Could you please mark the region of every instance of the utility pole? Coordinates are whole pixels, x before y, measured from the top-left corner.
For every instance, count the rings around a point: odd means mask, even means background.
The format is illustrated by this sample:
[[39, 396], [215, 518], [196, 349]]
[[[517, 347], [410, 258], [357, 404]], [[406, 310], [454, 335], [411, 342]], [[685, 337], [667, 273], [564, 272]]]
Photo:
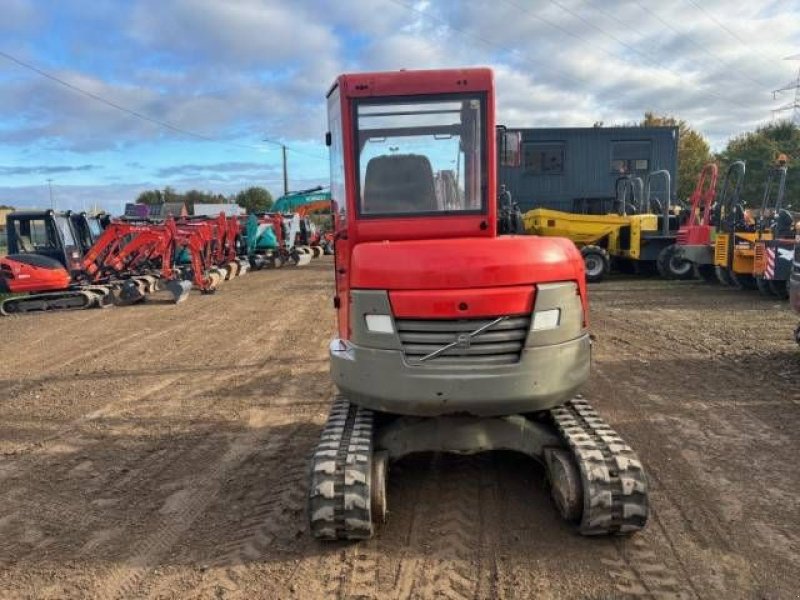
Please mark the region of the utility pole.
[[287, 158], [287, 149], [285, 145], [281, 145], [282, 151], [283, 178], [283, 183], [284, 195], [288, 195], [288, 181]]
[[49, 194], [50, 204], [51, 210], [55, 210], [55, 206], [54, 201], [52, 187], [52, 179], [47, 178], [47, 183], [48, 181]]
[[[784, 105], [772, 110], [773, 116], [787, 111], [791, 111], [791, 121], [800, 125], [800, 69], [799, 67], [795, 81], [789, 83], [783, 87], [773, 91], [773, 98], [776, 99], [779, 93], [794, 90], [794, 97], [792, 101]], [[800, 61], [800, 54], [783, 58], [786, 60]]]
[[288, 194], [288, 179], [287, 152], [287, 148], [285, 144], [274, 141], [270, 139], [264, 139], [261, 141], [271, 144], [281, 146], [282, 156], [283, 187], [284, 195]]

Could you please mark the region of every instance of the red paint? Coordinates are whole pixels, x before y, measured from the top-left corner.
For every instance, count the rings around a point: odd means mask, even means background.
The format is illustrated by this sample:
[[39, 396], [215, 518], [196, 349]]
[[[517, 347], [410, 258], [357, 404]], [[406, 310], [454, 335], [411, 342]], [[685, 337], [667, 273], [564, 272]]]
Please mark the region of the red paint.
[[527, 315], [532, 311], [534, 299], [534, 288], [530, 286], [516, 286], [484, 289], [480, 288], [457, 290], [394, 291], [388, 292], [393, 313], [398, 318], [473, 318], [509, 315]]
[[25, 255], [13, 255], [0, 258], [0, 277], [3, 281], [1, 287], [5, 292], [16, 293], [46, 292], [63, 290], [69, 286], [71, 279], [69, 273], [60, 265], [51, 268], [33, 265], [25, 261]]
[[713, 202], [715, 198], [718, 173], [718, 166], [714, 163], [706, 164], [700, 174], [695, 188], [690, 198], [691, 206], [691, 212], [685, 224], [680, 227], [676, 241], [678, 245], [711, 245], [712, 227], [710, 223]]
[[572, 242], [563, 239], [531, 236], [502, 236], [493, 238], [470, 238], [403, 241], [368, 242], [359, 244], [352, 250], [350, 282], [353, 288], [403, 290], [485, 288], [515, 286], [558, 281], [576, 280], [583, 275], [583, 260]]
[[[497, 235], [497, 185], [494, 84], [492, 71], [488, 68], [351, 74], [340, 76], [328, 94], [328, 112], [331, 137], [332, 195], [335, 229], [335, 273], [339, 337], [350, 338], [350, 289], [382, 289], [389, 290], [394, 312], [399, 316], [450, 316], [455, 311], [466, 316], [487, 316], [530, 312], [537, 282], [576, 281], [586, 310], [586, 291], [582, 258], [573, 243], [564, 239]], [[483, 124], [486, 132], [485, 149], [485, 187], [486, 211], [482, 214], [358, 218], [355, 156], [357, 149], [353, 119], [355, 99], [369, 97], [420, 96], [455, 93], [479, 93], [485, 97]], [[336, 155], [339, 148], [344, 158], [342, 172], [337, 169]], [[463, 302], [469, 307], [459, 312], [458, 305]]]

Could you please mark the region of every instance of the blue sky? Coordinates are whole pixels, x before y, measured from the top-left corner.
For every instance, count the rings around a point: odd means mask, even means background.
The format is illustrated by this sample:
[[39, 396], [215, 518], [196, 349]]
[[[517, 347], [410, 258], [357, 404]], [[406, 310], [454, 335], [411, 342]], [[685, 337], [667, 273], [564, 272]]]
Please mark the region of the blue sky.
[[58, 208], [100, 205], [114, 212], [144, 189], [169, 186], [182, 190], [195, 188], [228, 194], [250, 185], [263, 185], [277, 194], [281, 190], [280, 149], [262, 140], [266, 137], [289, 145], [290, 187], [298, 189], [326, 181], [324, 95], [336, 74], [346, 71], [484, 65], [496, 68], [499, 120], [513, 126], [591, 126], [596, 120], [609, 124], [636, 121], [648, 109], [685, 118], [718, 148], [730, 137], [769, 121], [772, 108], [792, 100], [787, 95], [774, 100], [770, 92], [794, 79], [800, 63], [781, 59], [800, 53], [800, 6], [795, 2], [732, 3], [720, 0], [520, 0], [474, 1], [354, 0], [240, 1], [198, 0], [64, 1], [4, 0], [0, 26], [0, 51], [113, 103], [211, 140], [180, 134], [83, 96], [0, 56], [0, 203], [27, 206], [48, 206], [47, 179], [51, 179]]

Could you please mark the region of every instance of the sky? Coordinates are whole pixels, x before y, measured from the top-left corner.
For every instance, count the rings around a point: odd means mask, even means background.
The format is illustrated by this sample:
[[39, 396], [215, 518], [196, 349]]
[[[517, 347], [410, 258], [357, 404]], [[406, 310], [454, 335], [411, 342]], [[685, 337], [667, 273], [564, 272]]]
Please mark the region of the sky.
[[591, 126], [599, 120], [606, 125], [636, 122], [648, 111], [680, 117], [705, 136], [714, 149], [722, 149], [728, 139], [772, 120], [774, 108], [793, 101], [793, 94], [772, 95], [798, 77], [799, 60], [783, 60], [800, 54], [800, 0], [737, 2], [726, 0], [436, 0], [395, 0], [3, 0], [0, 24], [0, 204], [45, 207], [52, 201], [58, 209], [102, 208], [116, 213], [143, 190], [170, 186], [180, 191], [195, 189], [227, 194], [258, 184], [279, 196], [282, 190], [280, 143], [288, 147], [290, 190], [328, 182], [325, 94], [338, 73], [360, 71], [485, 66], [495, 69], [499, 122], [514, 127]]

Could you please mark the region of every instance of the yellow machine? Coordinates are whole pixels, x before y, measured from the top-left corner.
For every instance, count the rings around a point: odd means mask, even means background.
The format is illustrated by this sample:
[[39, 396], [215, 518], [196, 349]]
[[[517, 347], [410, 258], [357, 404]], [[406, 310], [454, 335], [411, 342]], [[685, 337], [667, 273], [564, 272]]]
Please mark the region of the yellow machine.
[[[762, 276], [765, 269], [764, 251], [766, 242], [772, 241], [774, 237], [773, 228], [764, 226], [780, 208], [784, 193], [787, 168], [785, 155], [780, 155], [776, 167], [768, 170], [758, 223], [752, 216], [749, 210], [745, 210], [739, 196], [744, 174], [744, 169], [733, 192], [720, 207], [719, 230], [715, 241], [714, 260], [717, 276], [721, 283], [743, 289], [756, 289], [760, 286], [755, 276]], [[773, 205], [773, 191], [777, 192]]]
[[[644, 263], [655, 264], [662, 276], [669, 278], [684, 278], [692, 274], [692, 263], [675, 256], [675, 242], [677, 227], [677, 218], [669, 214], [670, 182], [669, 171], [651, 172], [643, 185], [641, 178], [623, 177], [617, 181], [616, 213], [602, 215], [576, 214], [542, 208], [538, 208], [527, 212], [523, 217], [526, 232], [536, 235], [565, 237], [573, 241], [579, 248], [584, 258], [587, 281], [601, 281], [609, 273], [611, 257], [637, 265]], [[663, 205], [650, 195], [651, 181], [656, 177], [663, 177], [666, 183], [665, 201]]]

